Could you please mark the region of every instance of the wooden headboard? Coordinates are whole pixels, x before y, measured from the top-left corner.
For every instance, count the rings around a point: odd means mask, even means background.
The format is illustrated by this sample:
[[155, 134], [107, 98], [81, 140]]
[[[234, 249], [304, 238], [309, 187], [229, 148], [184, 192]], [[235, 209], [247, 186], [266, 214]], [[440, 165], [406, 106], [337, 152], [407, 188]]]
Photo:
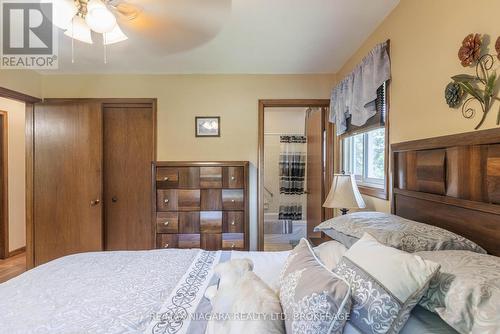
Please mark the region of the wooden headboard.
[[477, 243], [493, 255], [500, 256], [500, 128], [394, 144], [391, 146], [393, 159], [393, 200], [392, 207], [393, 213], [399, 216], [443, 228], [463, 236]]

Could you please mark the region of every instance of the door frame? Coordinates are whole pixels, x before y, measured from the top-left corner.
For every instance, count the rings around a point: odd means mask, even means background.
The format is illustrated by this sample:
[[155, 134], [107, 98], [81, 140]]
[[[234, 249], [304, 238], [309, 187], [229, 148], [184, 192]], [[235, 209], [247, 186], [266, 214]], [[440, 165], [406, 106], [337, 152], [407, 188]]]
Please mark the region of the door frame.
[[1, 153], [0, 158], [0, 172], [2, 175], [3, 182], [0, 183], [0, 208], [2, 211], [0, 215], [0, 259], [4, 259], [8, 257], [9, 253], [9, 213], [8, 206], [9, 202], [8, 193], [8, 115], [6, 111], [0, 110], [0, 117], [1, 121], [0, 136]]
[[35, 103], [44, 102], [70, 103], [73, 102], [96, 102], [101, 103], [101, 108], [106, 104], [151, 104], [153, 111], [153, 127], [154, 145], [152, 155], [154, 163], [157, 159], [157, 98], [48, 98], [43, 100], [39, 99], [35, 102], [30, 103], [29, 109], [27, 104], [26, 111], [26, 171], [26, 226], [27, 236], [26, 241], [27, 269], [33, 268], [35, 264], [33, 243], [34, 237], [34, 223], [33, 219], [34, 207], [34, 193], [33, 189], [34, 183], [34, 144], [34, 111]]
[[[312, 107], [329, 108], [330, 104], [330, 99], [264, 99], [259, 100], [258, 119], [258, 146], [257, 195], [258, 217], [258, 240], [257, 247], [259, 251], [264, 251], [264, 246], [264, 167], [264, 121], [265, 109], [273, 107], [295, 107], [302, 108]], [[326, 121], [326, 141], [327, 145], [326, 150], [326, 176], [327, 174], [325, 189], [329, 189], [333, 176], [334, 165], [333, 154], [334, 147], [333, 147], [334, 125]], [[334, 214], [330, 210], [325, 210], [325, 216], [328, 217]]]
[[[42, 101], [40, 98], [32, 96], [16, 91], [4, 87], [0, 87], [0, 97], [26, 103], [25, 104], [26, 116], [26, 194], [25, 192], [26, 200], [26, 243], [27, 265], [29, 267], [30, 260], [31, 242], [32, 232], [31, 207], [33, 202], [31, 197], [33, 181], [32, 176], [32, 152], [30, 143], [32, 142], [32, 129], [29, 124], [31, 122], [33, 106], [34, 104]], [[0, 235], [3, 239], [0, 243], [4, 245], [3, 252], [4, 250], [4, 258], [14, 255], [9, 252], [8, 243], [8, 233], [2, 236]], [[3, 231], [8, 231], [8, 221], [4, 219], [5, 220], [0, 221], [0, 229]]]

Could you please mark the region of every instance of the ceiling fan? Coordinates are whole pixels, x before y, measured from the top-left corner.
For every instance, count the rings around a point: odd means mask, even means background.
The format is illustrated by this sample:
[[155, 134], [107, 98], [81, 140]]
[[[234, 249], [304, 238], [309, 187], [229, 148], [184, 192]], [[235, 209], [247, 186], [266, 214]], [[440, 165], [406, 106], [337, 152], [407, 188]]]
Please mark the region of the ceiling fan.
[[106, 46], [125, 41], [129, 38], [134, 41], [135, 48], [132, 52], [141, 52], [146, 49], [150, 53], [166, 55], [192, 49], [212, 39], [221, 29], [230, 16], [232, 0], [103, 0], [41, 0], [41, 2], [48, 2], [53, 4], [53, 24], [64, 31], [65, 35], [71, 38], [72, 44], [72, 56], [74, 52], [74, 40], [89, 44], [94, 44], [93, 38], [96, 33], [102, 36], [106, 63]]
[[65, 35], [85, 43], [91, 44], [93, 43], [91, 31], [98, 33], [103, 35], [103, 41], [104, 45], [109, 45], [124, 41], [129, 38], [123, 32], [117, 22], [117, 16], [126, 20], [133, 20], [141, 13], [142, 8], [122, 0], [51, 0], [53, 7], [53, 24], [61, 29], [65, 30]]

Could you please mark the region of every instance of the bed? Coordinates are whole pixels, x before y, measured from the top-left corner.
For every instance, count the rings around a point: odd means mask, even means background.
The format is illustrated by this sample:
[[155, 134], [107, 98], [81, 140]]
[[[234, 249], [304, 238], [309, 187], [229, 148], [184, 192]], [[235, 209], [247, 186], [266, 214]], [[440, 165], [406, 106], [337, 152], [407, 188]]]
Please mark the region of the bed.
[[[0, 285], [0, 332], [13, 334], [42, 333], [156, 333], [204, 333], [207, 323], [207, 317], [210, 313], [210, 302], [203, 296], [207, 287], [218, 282], [212, 268], [218, 263], [239, 258], [250, 258], [255, 263], [254, 271], [270, 286], [276, 286], [280, 270], [289, 252], [212, 252], [197, 250], [155, 250], [135, 252], [84, 253], [65, 257], [40, 266], [20, 276]], [[402, 333], [434, 333], [456, 333], [432, 313], [417, 307]], [[343, 333], [358, 334], [356, 330], [348, 325]]]
[[[254, 263], [254, 272], [272, 288], [276, 288], [280, 270], [287, 258], [289, 252], [237, 252], [167, 249], [135, 252], [107, 252], [78, 254], [61, 258], [33, 269], [20, 276], [0, 285], [0, 333], [155, 333], [204, 333], [211, 306], [204, 294], [207, 288], [217, 283], [214, 267], [219, 263], [239, 258], [250, 258]], [[497, 129], [393, 145], [393, 214], [440, 227], [464, 236], [480, 245], [491, 254], [499, 256], [500, 224], [500, 138]], [[401, 333], [456, 333], [436, 315], [417, 306]], [[351, 334], [359, 332], [348, 324], [343, 333]]]

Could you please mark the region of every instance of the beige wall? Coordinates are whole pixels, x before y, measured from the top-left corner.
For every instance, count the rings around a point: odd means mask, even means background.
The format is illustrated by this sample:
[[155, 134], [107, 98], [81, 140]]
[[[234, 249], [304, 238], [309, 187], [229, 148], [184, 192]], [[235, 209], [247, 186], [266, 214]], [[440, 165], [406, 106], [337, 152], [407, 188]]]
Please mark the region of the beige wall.
[[0, 87], [6, 88], [29, 95], [36, 97], [41, 97], [41, 75], [33, 71], [15, 70], [0, 70]]
[[[474, 120], [467, 120], [462, 117], [460, 111], [449, 109], [444, 100], [444, 88], [450, 81], [451, 76], [462, 73], [473, 73], [472, 69], [464, 69], [457, 58], [458, 49], [464, 37], [473, 32], [491, 35], [490, 49], [494, 49], [494, 44], [500, 33], [500, 24], [498, 24], [498, 13], [500, 13], [500, 0], [459, 1], [455, 0], [401, 0], [400, 4], [388, 17], [338, 73], [337, 77], [340, 81], [377, 43], [390, 39], [391, 43], [392, 75], [390, 121], [390, 142], [393, 143], [457, 133], [472, 131], [480, 119], [478, 114]], [[384, 211], [390, 211], [389, 202], [367, 197], [368, 208]], [[497, 102], [488, 116], [483, 129], [496, 127], [495, 121], [499, 106]]]
[[25, 145], [25, 104], [20, 102], [2, 98], [0, 98], [0, 110], [7, 112], [8, 124], [8, 179], [9, 221], [9, 252], [18, 249], [26, 245], [25, 234]]
[[[258, 135], [258, 99], [328, 98], [335, 81], [335, 75], [290, 75], [286, 76], [266, 75], [197, 75], [175, 76], [153, 75], [58, 75], [42, 77], [43, 97], [142, 97], [158, 97], [158, 160], [247, 160], [251, 162], [250, 198], [251, 246], [255, 248], [257, 236], [256, 170]], [[221, 116], [221, 138], [194, 138], [194, 117], [199, 115]]]

